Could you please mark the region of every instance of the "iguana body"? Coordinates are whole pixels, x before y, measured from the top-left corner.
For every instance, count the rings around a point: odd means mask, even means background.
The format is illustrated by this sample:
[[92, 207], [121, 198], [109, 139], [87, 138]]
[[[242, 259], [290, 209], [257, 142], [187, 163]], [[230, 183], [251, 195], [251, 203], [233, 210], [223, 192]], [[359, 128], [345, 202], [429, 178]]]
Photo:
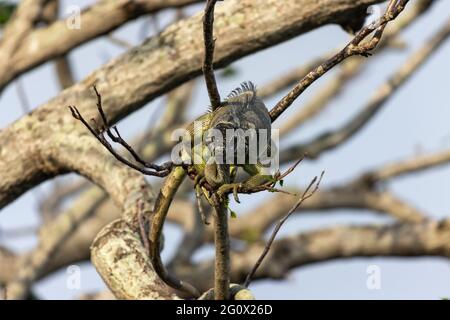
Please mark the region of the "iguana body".
[[[180, 166], [174, 167], [161, 188], [155, 204], [149, 239], [150, 243], [150, 258], [155, 269], [163, 281], [172, 287], [189, 293], [193, 296], [198, 296], [196, 289], [189, 284], [172, 277], [164, 267], [161, 260], [159, 251], [163, 225], [172, 199], [176, 193], [187, 172], [191, 178], [195, 178], [197, 191], [201, 190], [208, 200], [213, 193], [220, 187], [233, 182], [237, 167], [242, 167], [251, 177], [240, 184], [251, 186], [257, 186], [270, 180], [271, 176], [260, 163], [251, 163], [247, 161], [243, 163], [218, 163], [212, 158], [207, 155], [208, 147], [206, 132], [211, 129], [219, 130], [224, 136], [227, 129], [241, 129], [245, 131], [249, 129], [255, 129], [258, 135], [260, 129], [267, 130], [266, 142], [265, 147], [269, 148], [271, 140], [271, 120], [268, 112], [263, 102], [257, 97], [255, 86], [249, 82], [243, 84], [232, 92], [222, 103], [220, 107], [201, 116], [189, 125], [187, 129], [192, 141], [198, 140], [203, 142], [201, 148], [191, 150], [191, 158], [195, 155], [200, 157], [201, 161], [184, 167]], [[224, 144], [211, 141], [213, 149], [224, 149]], [[224, 157], [231, 152], [233, 157], [236, 156], [237, 150], [225, 150]], [[257, 150], [263, 152], [268, 150]]]
[[[271, 120], [267, 109], [261, 99], [258, 98], [255, 86], [250, 82], [243, 84], [238, 88], [233, 91], [217, 109], [199, 117], [187, 127], [193, 141], [202, 141], [202, 147], [192, 150], [194, 154], [202, 159], [201, 163], [195, 163], [188, 168], [192, 172], [191, 176], [195, 175], [197, 182], [202, 180], [207, 183], [209, 188], [215, 190], [224, 184], [232, 183], [238, 167], [242, 167], [251, 177], [243, 183], [260, 184], [269, 178], [268, 170], [261, 163], [251, 163], [247, 157], [248, 150], [245, 150], [245, 162], [237, 163], [237, 152], [236, 148], [227, 152], [233, 152], [234, 163], [225, 163], [225, 162], [218, 164], [212, 159], [208, 157], [207, 144], [205, 133], [212, 128], [222, 133], [222, 137], [226, 137], [226, 130], [235, 130], [242, 129], [244, 132], [252, 128], [257, 134], [262, 130], [266, 130], [265, 150], [259, 150], [258, 156], [262, 152], [267, 152], [266, 148], [270, 148], [271, 136]], [[228, 155], [224, 145], [220, 145], [217, 143], [212, 143], [212, 148], [217, 150], [222, 149], [224, 158]]]

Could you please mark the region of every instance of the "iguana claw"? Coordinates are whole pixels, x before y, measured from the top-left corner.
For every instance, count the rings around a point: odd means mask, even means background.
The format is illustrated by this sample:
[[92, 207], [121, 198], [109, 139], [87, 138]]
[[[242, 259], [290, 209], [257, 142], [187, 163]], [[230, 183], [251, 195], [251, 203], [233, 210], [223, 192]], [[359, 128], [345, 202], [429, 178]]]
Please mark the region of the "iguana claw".
[[233, 196], [235, 201], [240, 204], [240, 202], [238, 194], [238, 190], [240, 186], [240, 184], [234, 184], [233, 189]]

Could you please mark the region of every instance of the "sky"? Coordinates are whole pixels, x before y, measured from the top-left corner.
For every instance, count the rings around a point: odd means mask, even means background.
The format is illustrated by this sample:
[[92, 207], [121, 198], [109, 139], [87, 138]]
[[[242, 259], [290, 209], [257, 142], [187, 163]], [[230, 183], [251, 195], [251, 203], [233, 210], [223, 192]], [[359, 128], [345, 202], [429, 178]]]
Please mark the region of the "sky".
[[[450, 53], [450, 41], [447, 41], [419, 71], [406, 83], [371, 121], [353, 138], [338, 148], [326, 153], [317, 160], [304, 162], [284, 183], [289, 186], [303, 186], [324, 169], [326, 173], [322, 184], [323, 188], [344, 183], [366, 170], [394, 161], [450, 148], [448, 74], [447, 70]], [[437, 299], [450, 296], [450, 265], [447, 259], [432, 257], [408, 258], [380, 258], [342, 259], [306, 266], [292, 270], [286, 279], [281, 281], [264, 280], [253, 282], [251, 288], [257, 299]], [[287, 139], [281, 141], [281, 147], [308, 140], [320, 133], [341, 126], [357, 112], [385, 80], [450, 17], [450, 1], [439, 0], [432, 10], [404, 33], [401, 38], [409, 45], [403, 51], [388, 51], [378, 56], [374, 56], [362, 75], [352, 81], [347, 88], [321, 115], [292, 133]], [[326, 26], [284, 43], [249, 56], [231, 65], [237, 70], [236, 76], [229, 78], [219, 77], [219, 88], [223, 97], [241, 82], [250, 80], [260, 86], [290, 70], [345, 44], [351, 37], [336, 26]], [[386, 186], [398, 196], [424, 211], [428, 216], [438, 219], [450, 215], [450, 165], [397, 179]], [[391, 218], [367, 211], [342, 209], [323, 213], [304, 213], [293, 217], [284, 225], [279, 237], [338, 225], [377, 224], [394, 222]], [[71, 299], [85, 293], [104, 289], [105, 285], [90, 263], [82, 263], [81, 267], [81, 288], [76, 290], [67, 287], [68, 271], [64, 269], [40, 281], [33, 289], [39, 297], [47, 299]], [[39, 215], [36, 209], [39, 199], [51, 192], [52, 182], [47, 182], [22, 196], [0, 213], [0, 229], [12, 229], [23, 226], [35, 226], [39, 224]], [[123, 53], [123, 49], [105, 39], [96, 39], [72, 51], [69, 57], [75, 71], [76, 79], [80, 80], [112, 58]], [[37, 107], [58, 93], [58, 87], [51, 64], [44, 64], [20, 78], [32, 108]], [[130, 138], [146, 129], [149, 119], [155, 114], [160, 114], [161, 99], [156, 99], [119, 123], [119, 128], [125, 138]], [[0, 97], [0, 129], [24, 115], [17, 94], [17, 83], [12, 83]], [[141, 31], [148, 20], [143, 17], [117, 30], [114, 35], [139, 45]], [[275, 128], [296, 111], [332, 76], [332, 72], [315, 83], [274, 125]], [[191, 117], [199, 116], [209, 104], [204, 82], [200, 79], [196, 86]], [[168, 261], [182, 238], [177, 226], [166, 224], [166, 243], [163, 258]], [[36, 243], [35, 236], [7, 239], [0, 236], [0, 243], [20, 252], [31, 249]], [[268, 198], [267, 193], [250, 197], [243, 195], [241, 204], [232, 203], [232, 209], [238, 212], [246, 212]], [[375, 269], [379, 272], [380, 285], [375, 288], [367, 285], [370, 278], [368, 271]], [[195, 254], [196, 261], [213, 256], [213, 246], [207, 246]], [[86, 6], [94, 1], [63, 0], [62, 15], [70, 5]], [[172, 20], [174, 12], [157, 15], [161, 29]], [[265, 101], [267, 106], [273, 106], [287, 91]], [[202, 9], [197, 5], [187, 11], [191, 14]], [[73, 174], [60, 179], [67, 181], [75, 179]]]

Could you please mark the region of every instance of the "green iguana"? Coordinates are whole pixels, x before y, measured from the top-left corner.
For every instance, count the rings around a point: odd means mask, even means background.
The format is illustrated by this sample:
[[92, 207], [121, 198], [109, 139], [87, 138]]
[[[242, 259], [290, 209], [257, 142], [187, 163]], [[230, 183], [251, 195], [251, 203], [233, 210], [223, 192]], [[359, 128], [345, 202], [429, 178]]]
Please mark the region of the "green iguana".
[[[201, 188], [207, 199], [209, 194], [223, 185], [233, 183], [239, 166], [251, 176], [241, 184], [258, 185], [271, 178], [267, 165], [262, 163], [262, 159], [267, 160], [271, 153], [271, 120], [267, 109], [261, 99], [257, 97], [256, 87], [250, 82], [245, 82], [230, 93], [220, 107], [199, 117], [187, 127], [192, 142], [199, 141], [199, 145], [191, 144], [192, 151], [190, 155], [190, 160], [196, 157], [200, 160], [187, 167], [188, 173], [195, 181], [195, 188]], [[214, 133], [223, 138], [218, 141], [209, 140]], [[249, 153], [253, 152], [253, 159]]]
[[[273, 153], [271, 138], [271, 120], [267, 109], [262, 101], [257, 95], [255, 86], [250, 82], [245, 82], [225, 99], [218, 108], [199, 117], [186, 128], [192, 140], [202, 142], [199, 147], [194, 144], [190, 144], [192, 149], [191, 158], [197, 157], [201, 160], [181, 167], [176, 165], [166, 179], [160, 191], [155, 204], [149, 238], [150, 242], [150, 257], [155, 268], [162, 280], [174, 288], [188, 292], [194, 296], [198, 295], [197, 290], [190, 285], [172, 277], [164, 267], [161, 260], [159, 252], [163, 225], [171, 202], [176, 193], [178, 188], [187, 174], [195, 181], [196, 192], [202, 192], [209, 201], [212, 194], [216, 192], [221, 186], [233, 184], [235, 197], [237, 199], [237, 188], [244, 186], [250, 188], [274, 180], [267, 166], [262, 163], [262, 158], [269, 158]], [[230, 147], [227, 143], [227, 130], [241, 130], [256, 133], [256, 138], [261, 137], [265, 140], [259, 142], [259, 148], [256, 161], [251, 161], [249, 153], [253, 150], [250, 142], [252, 137], [239, 146], [239, 141]], [[239, 166], [251, 176], [243, 182], [235, 182], [236, 172]], [[214, 132], [221, 134], [224, 139], [218, 140], [210, 139]], [[238, 162], [236, 160], [244, 155], [244, 161]], [[233, 159], [230, 163], [227, 159]], [[236, 136], [232, 137], [236, 141]]]

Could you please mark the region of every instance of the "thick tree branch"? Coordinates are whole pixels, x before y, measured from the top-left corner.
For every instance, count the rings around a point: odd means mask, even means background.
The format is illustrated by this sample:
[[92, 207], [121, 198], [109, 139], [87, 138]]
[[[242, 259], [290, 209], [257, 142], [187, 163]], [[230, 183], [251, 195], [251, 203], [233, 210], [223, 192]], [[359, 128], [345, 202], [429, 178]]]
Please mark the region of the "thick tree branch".
[[[264, 279], [268, 278], [277, 279], [285, 278], [289, 270], [313, 263], [345, 258], [385, 256], [383, 257], [409, 257], [432, 256], [450, 258], [450, 223], [447, 219], [439, 222], [428, 221], [417, 224], [398, 224], [379, 226], [372, 225], [368, 226], [339, 226], [321, 230], [302, 233], [275, 241], [269, 254], [255, 275], [255, 279]], [[232, 263], [231, 270], [233, 283], [242, 283], [265, 247], [265, 243], [257, 243], [240, 252], [233, 253], [231, 259]], [[197, 264], [179, 271], [179, 275], [188, 278], [193, 283], [197, 284], [202, 290], [206, 290], [212, 284], [209, 276], [213, 271], [214, 261], [210, 261]]]
[[[143, 15], [169, 8], [185, 6], [194, 3], [201, 2], [198, 0], [102, 0], [83, 11], [79, 18], [82, 24], [82, 28], [68, 27], [69, 20], [64, 19], [56, 21], [47, 27], [33, 30], [29, 33], [29, 23], [33, 13], [40, 8], [45, 1], [28, 0], [23, 2], [24, 12], [21, 16], [25, 16], [27, 24], [23, 24], [21, 19], [20, 24], [16, 22], [9, 32], [4, 33], [5, 44], [1, 46], [0, 81], [0, 91], [10, 82], [23, 73], [46, 62], [66, 54], [74, 48], [100, 36], [108, 33], [119, 27], [128, 21], [135, 19]], [[33, 6], [36, 10], [32, 10], [29, 6]], [[8, 49], [14, 47], [14, 51]]]
[[[0, 131], [0, 174], [3, 178], [0, 182], [0, 208], [12, 201], [29, 189], [41, 182], [65, 172], [52, 164], [51, 152], [55, 143], [54, 136], [74, 127], [74, 121], [64, 107], [75, 103], [80, 112], [88, 118], [96, 114], [92, 107], [95, 103], [90, 93], [90, 87], [96, 83], [105, 103], [105, 112], [112, 124], [149, 101], [197, 75], [201, 74], [201, 58], [204, 52], [201, 34], [201, 13], [170, 26], [158, 36], [110, 63], [93, 73], [82, 82], [64, 91], [58, 96], [6, 129]], [[223, 66], [239, 58], [291, 38], [325, 24], [336, 22], [349, 17], [355, 9], [382, 1], [380, 0], [327, 0], [334, 5], [309, 0], [299, 3], [293, 0], [285, 1], [281, 5], [279, 1], [246, 0], [240, 1], [231, 0], [216, 9], [216, 24], [221, 26], [217, 31], [217, 39], [215, 57], [217, 67]], [[242, 17], [251, 17], [258, 24], [252, 31], [238, 27], [248, 21]], [[26, 150], [17, 150], [19, 145], [28, 145]], [[277, 15], [270, 14], [275, 9], [279, 11]], [[183, 57], [177, 60], [169, 57]]]
[[[394, 178], [401, 173], [402, 175], [428, 169], [433, 165], [438, 166], [449, 162], [448, 152], [441, 152], [395, 163], [365, 173], [347, 186], [342, 186], [331, 189], [323, 189], [317, 192], [315, 196], [303, 204], [300, 211], [316, 211], [333, 210], [342, 208], [358, 210], [365, 209], [390, 215], [402, 222], [414, 223], [423, 222], [427, 219], [424, 213], [397, 198], [389, 192], [378, 192], [366, 189], [367, 185], [366, 179], [377, 172], [387, 172], [379, 175], [381, 179], [374, 179], [372, 184], [388, 178]], [[39, 277], [45, 275], [62, 266], [89, 258], [89, 245], [102, 226], [120, 217], [120, 212], [112, 205], [111, 201], [106, 201], [100, 206], [95, 215], [87, 219], [66, 241]], [[240, 216], [239, 220], [230, 220], [230, 234], [233, 238], [237, 238], [250, 242], [258, 241], [265, 232], [293, 206], [296, 200], [294, 196], [283, 194], [275, 194], [270, 200], [248, 213]], [[198, 218], [191, 203], [181, 200], [176, 200], [172, 205], [168, 214], [169, 220], [180, 225], [187, 230], [194, 229], [194, 217]], [[11, 282], [22, 261], [29, 260], [28, 256], [16, 256], [5, 252], [0, 254], [0, 283]], [[102, 195], [96, 188], [92, 188], [81, 196], [83, 200], [79, 205], [75, 204], [70, 210], [75, 211], [81, 211], [95, 204]], [[211, 228], [207, 228], [201, 241], [213, 241], [213, 233]], [[178, 263], [170, 263], [171, 267], [180, 268]]]

